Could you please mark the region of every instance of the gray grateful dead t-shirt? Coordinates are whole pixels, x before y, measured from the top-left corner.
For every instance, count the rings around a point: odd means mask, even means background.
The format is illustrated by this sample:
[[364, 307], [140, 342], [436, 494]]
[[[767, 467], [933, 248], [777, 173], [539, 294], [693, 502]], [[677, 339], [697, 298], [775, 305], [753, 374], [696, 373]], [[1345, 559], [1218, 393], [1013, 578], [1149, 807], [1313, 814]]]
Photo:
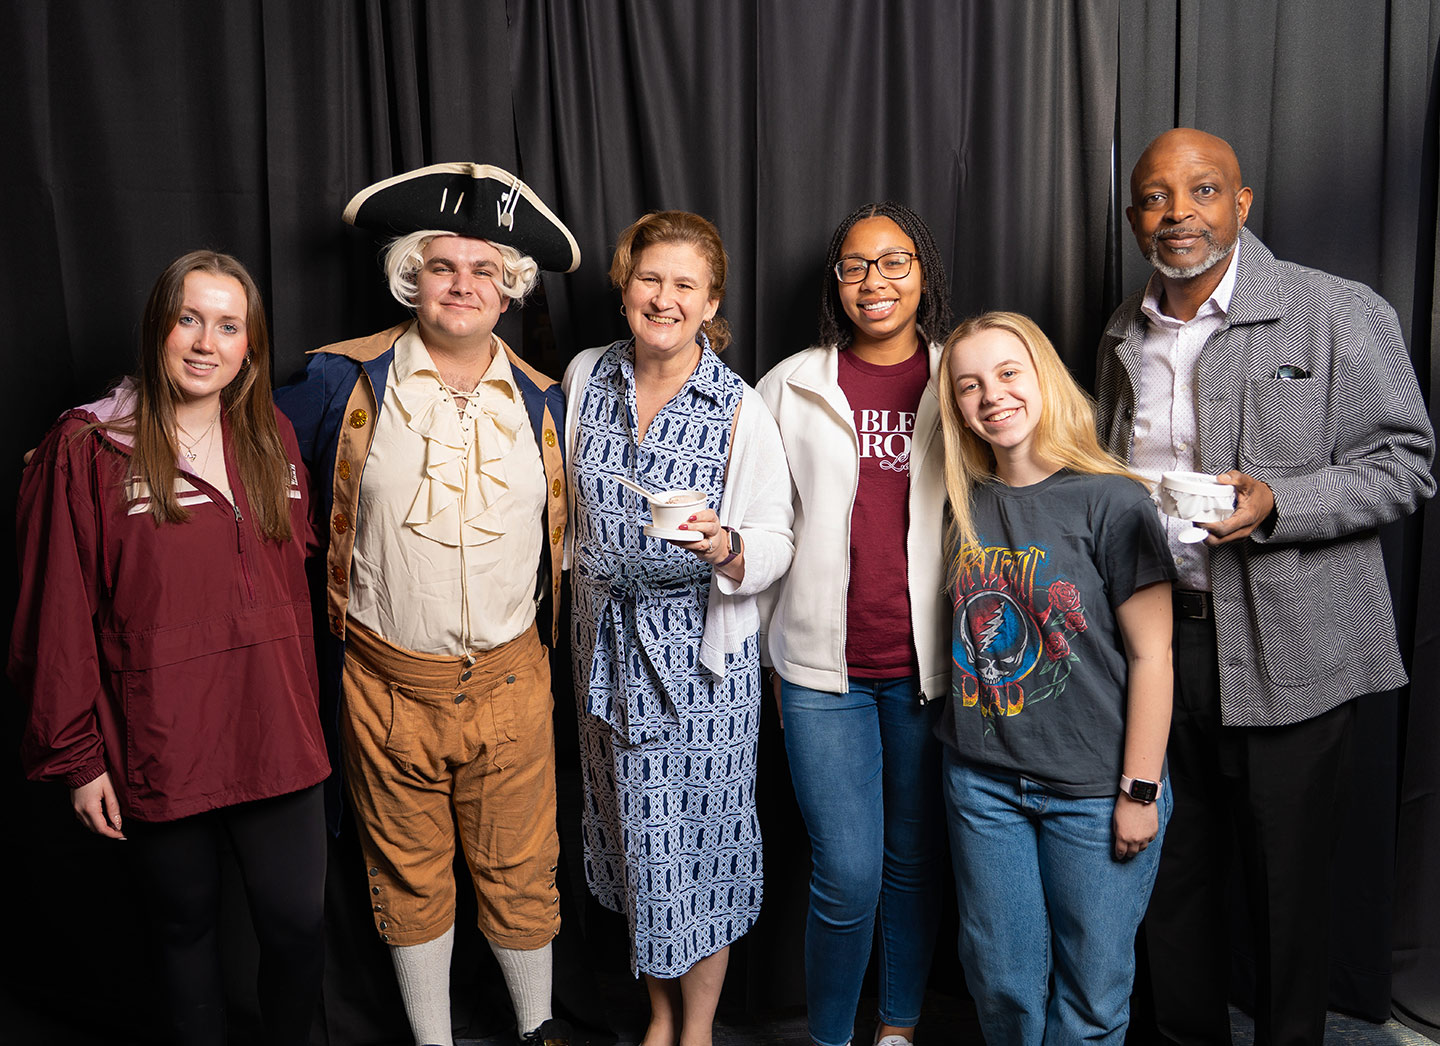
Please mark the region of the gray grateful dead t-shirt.
[[953, 589], [952, 690], [936, 734], [969, 765], [1018, 774], [1070, 797], [1116, 795], [1122, 768], [1128, 663], [1113, 611], [1143, 586], [1176, 577], [1155, 506], [1142, 486], [1126, 477], [1082, 475], [1063, 470], [1038, 484], [1015, 488], [995, 481], [976, 488], [972, 501], [978, 544], [961, 547]]

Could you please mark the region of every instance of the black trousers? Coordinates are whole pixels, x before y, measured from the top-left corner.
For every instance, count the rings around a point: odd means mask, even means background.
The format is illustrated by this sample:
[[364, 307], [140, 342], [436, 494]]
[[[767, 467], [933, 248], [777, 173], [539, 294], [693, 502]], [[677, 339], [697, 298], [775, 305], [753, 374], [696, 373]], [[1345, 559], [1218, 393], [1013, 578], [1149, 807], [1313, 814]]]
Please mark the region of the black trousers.
[[1175, 700], [1167, 757], [1175, 804], [1162, 851], [1159, 874], [1143, 928], [1159, 1041], [1187, 1044], [1231, 1042], [1227, 1004], [1231, 956], [1227, 883], [1234, 844], [1238, 847], [1249, 908], [1256, 963], [1256, 1046], [1320, 1045], [1323, 1041], [1328, 969], [1329, 872], [1348, 776], [1355, 702], [1348, 702], [1313, 719], [1282, 727], [1221, 727], [1216, 639], [1213, 619], [1196, 619], [1176, 613], [1174, 638]]
[[218, 934], [222, 843], [229, 841], [238, 861], [260, 950], [257, 990], [269, 1045], [302, 1046], [308, 1042], [311, 1022], [320, 994], [324, 964], [324, 895], [326, 840], [322, 789], [319, 785], [287, 795], [232, 806], [167, 823], [126, 822], [127, 850], [147, 914], [160, 948], [174, 1041], [192, 1046], [226, 1046], [224, 995]]

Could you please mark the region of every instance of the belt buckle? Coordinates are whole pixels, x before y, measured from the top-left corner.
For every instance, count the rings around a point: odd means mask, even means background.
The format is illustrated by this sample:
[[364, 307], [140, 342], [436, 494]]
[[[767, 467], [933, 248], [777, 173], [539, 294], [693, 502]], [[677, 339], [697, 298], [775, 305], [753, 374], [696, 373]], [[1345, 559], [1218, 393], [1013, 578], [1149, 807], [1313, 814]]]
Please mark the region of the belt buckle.
[[1173, 604], [1178, 615], [1184, 618], [1199, 620], [1206, 620], [1211, 617], [1210, 606], [1210, 594], [1202, 591], [1175, 589], [1173, 593]]

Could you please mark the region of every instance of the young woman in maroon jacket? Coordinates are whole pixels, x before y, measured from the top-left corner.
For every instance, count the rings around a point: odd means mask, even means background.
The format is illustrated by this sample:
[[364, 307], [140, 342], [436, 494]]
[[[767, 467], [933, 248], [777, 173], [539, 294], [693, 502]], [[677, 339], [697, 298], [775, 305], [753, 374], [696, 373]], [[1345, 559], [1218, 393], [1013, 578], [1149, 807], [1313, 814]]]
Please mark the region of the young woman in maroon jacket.
[[271, 405], [268, 334], [259, 293], [245, 269], [228, 255], [195, 251], [172, 262], [153, 287], [142, 321], [139, 371], [102, 400], [66, 413], [46, 438], [23, 477], [19, 501], [20, 595], [9, 668], [29, 703], [22, 754], [29, 777], [67, 783], [77, 819], [98, 836], [127, 842], [151, 928], [158, 939], [176, 1042], [224, 1044], [225, 1030], [217, 928], [221, 844], [228, 842], [238, 858], [261, 951], [258, 990], [269, 1043], [305, 1043], [321, 983], [325, 843], [320, 785], [329, 771], [319, 720], [304, 558], [309, 540], [307, 488], [292, 430]]

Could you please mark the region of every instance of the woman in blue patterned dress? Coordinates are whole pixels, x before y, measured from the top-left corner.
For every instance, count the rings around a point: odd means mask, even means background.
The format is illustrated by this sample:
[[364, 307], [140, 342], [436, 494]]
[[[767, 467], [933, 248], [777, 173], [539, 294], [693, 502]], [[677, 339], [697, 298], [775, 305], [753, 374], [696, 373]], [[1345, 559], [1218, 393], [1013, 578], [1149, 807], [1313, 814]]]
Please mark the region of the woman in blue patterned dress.
[[[762, 400], [716, 356], [729, 340], [728, 326], [716, 314], [724, 293], [727, 259], [714, 225], [687, 212], [663, 212], [642, 217], [621, 235], [610, 271], [634, 337], [580, 354], [566, 373], [568, 459], [573, 496], [572, 633], [584, 790], [583, 836], [588, 887], [604, 906], [627, 915], [632, 940], [632, 971], [645, 976], [653, 1014], [642, 1046], [707, 1046], [731, 944], [754, 924], [762, 894], [761, 842], [754, 801], [759, 702], [757, 595], [785, 573], [792, 555], [789, 479], [779, 433]], [[652, 491], [698, 490], [706, 501], [680, 528], [693, 538], [667, 541], [642, 532], [649, 513], [645, 499], [619, 485], [622, 476]]]

